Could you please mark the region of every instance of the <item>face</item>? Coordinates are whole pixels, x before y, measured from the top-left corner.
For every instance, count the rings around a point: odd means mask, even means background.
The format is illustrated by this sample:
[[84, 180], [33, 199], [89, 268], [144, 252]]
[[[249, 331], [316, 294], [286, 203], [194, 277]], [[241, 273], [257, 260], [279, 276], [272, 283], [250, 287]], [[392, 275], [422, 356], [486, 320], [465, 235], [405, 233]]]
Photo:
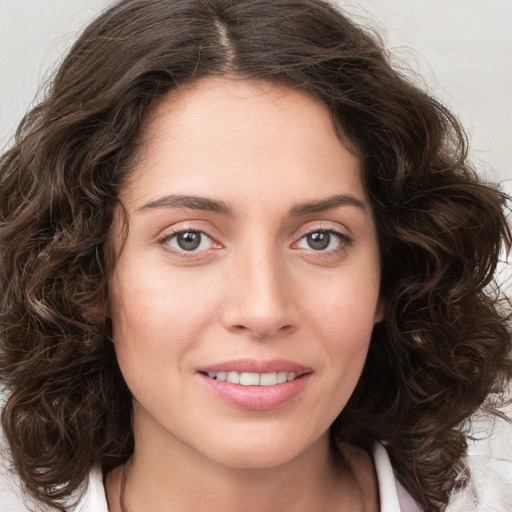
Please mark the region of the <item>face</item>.
[[303, 92], [267, 83], [213, 78], [203, 80], [172, 94], [154, 111], [143, 132], [143, 148], [133, 174], [120, 196], [129, 213], [130, 228], [110, 282], [111, 311], [118, 362], [134, 398], [134, 425], [136, 446], [181, 447], [224, 465], [240, 467], [268, 467], [290, 461], [318, 444], [326, 445], [329, 426], [346, 404], [362, 372], [373, 326], [382, 316], [379, 294], [379, 252], [374, 222], [360, 175], [360, 162], [338, 139], [328, 110]]

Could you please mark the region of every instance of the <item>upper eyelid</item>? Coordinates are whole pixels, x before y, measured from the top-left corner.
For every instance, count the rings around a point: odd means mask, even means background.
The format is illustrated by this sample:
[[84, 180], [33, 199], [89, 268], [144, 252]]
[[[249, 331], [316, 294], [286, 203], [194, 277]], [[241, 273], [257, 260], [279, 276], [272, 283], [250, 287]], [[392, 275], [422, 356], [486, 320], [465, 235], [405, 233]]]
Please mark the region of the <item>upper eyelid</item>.
[[219, 236], [215, 234], [213, 229], [205, 226], [201, 221], [201, 226], [193, 225], [192, 223], [197, 221], [182, 221], [175, 225], [169, 226], [163, 229], [157, 237], [158, 241], [165, 238], [170, 238], [175, 235], [181, 233], [189, 231], [190, 232], [197, 232], [202, 233], [214, 240], [218, 241]]
[[[159, 242], [168, 239], [180, 233], [189, 231], [202, 233], [210, 238], [215, 242], [223, 245], [222, 238], [214, 229], [209, 226], [205, 226], [201, 220], [200, 225], [193, 225], [198, 221], [180, 221], [177, 226], [170, 226], [164, 229], [162, 233], [156, 237]], [[299, 227], [292, 236], [292, 244], [296, 243], [302, 238], [307, 235], [318, 231], [330, 231], [347, 240], [351, 240], [352, 236], [349, 229], [336, 223], [326, 221], [309, 222], [304, 226]]]
[[305, 238], [311, 234], [319, 232], [325, 232], [333, 234], [339, 238], [341, 243], [346, 245], [352, 242], [352, 239], [344, 233], [338, 230], [330, 229], [317, 229], [305, 233], [297, 238], [291, 245], [295, 245], [302, 241]]
[[318, 231], [322, 231], [333, 232], [344, 238], [350, 239], [351, 237], [349, 230], [340, 226], [336, 225], [335, 226], [333, 223], [315, 224], [304, 227], [299, 228], [296, 233], [296, 241], [303, 237], [309, 234], [314, 233]]
[[161, 242], [167, 241], [173, 238], [179, 234], [182, 233], [192, 232], [193, 233], [199, 233], [206, 236], [214, 242], [219, 243], [216, 238], [203, 229], [191, 228], [185, 228], [183, 229], [179, 229], [162, 235], [158, 240]]

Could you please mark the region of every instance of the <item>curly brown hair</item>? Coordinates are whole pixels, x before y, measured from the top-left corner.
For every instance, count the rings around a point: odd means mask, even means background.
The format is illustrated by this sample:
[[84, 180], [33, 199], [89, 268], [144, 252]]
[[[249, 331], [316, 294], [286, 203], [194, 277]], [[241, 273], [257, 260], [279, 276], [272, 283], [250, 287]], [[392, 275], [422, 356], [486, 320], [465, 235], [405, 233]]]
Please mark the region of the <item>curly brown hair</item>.
[[85, 30], [59, 68], [46, 99], [25, 116], [17, 132], [15, 143], [0, 160], [0, 377], [9, 395], [1, 417], [15, 468], [29, 493], [45, 504], [60, 506], [80, 487], [92, 465], [100, 463], [105, 472], [126, 461], [132, 452], [131, 397], [115, 360], [108, 309], [108, 279], [115, 260], [109, 243], [118, 193], [129, 175], [142, 121], [168, 91], [201, 77], [230, 74], [282, 83], [309, 93], [330, 108], [341, 136], [361, 157], [364, 179], [376, 219], [382, 258], [382, 291], [388, 308], [385, 320], [375, 328], [365, 369], [352, 398], [332, 427], [332, 436], [368, 448], [376, 439], [386, 444], [401, 483], [430, 512], [445, 505], [463, 467], [468, 417], [482, 406], [494, 411], [489, 396], [499, 397], [512, 374], [511, 341], [503, 300], [491, 285], [501, 247], [510, 247], [511, 236], [503, 211], [507, 197], [478, 177], [468, 162], [465, 132], [448, 110], [393, 69], [380, 39], [348, 19], [332, 4], [319, 0], [121, 0], [105, 12]]

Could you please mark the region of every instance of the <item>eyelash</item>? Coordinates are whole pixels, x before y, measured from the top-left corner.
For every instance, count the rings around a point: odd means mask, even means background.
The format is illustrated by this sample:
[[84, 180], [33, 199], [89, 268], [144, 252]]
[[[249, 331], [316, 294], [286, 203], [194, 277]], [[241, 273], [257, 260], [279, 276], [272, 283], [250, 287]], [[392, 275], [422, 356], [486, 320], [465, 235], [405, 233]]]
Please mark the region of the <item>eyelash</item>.
[[[196, 254], [203, 252], [209, 249], [201, 251], [189, 251], [182, 249], [171, 248], [169, 244], [171, 240], [177, 237], [181, 234], [198, 234], [202, 236], [200, 237], [205, 237], [211, 241], [213, 245], [218, 245], [216, 249], [222, 247], [215, 239], [203, 230], [195, 228], [186, 228], [184, 229], [179, 229], [169, 234], [165, 235], [158, 240], [158, 243], [167, 251], [180, 257], [187, 258], [194, 258]], [[199, 243], [199, 247], [203, 242], [202, 238]]]
[[334, 249], [327, 250], [303, 249], [312, 253], [317, 257], [326, 258], [338, 255], [341, 253], [346, 251], [347, 247], [351, 245], [353, 241], [347, 234], [338, 228], [331, 226], [327, 227], [323, 226], [317, 226], [313, 227], [310, 227], [300, 233], [298, 240], [292, 245], [298, 250], [302, 250], [297, 245], [308, 236], [318, 233], [333, 235], [338, 238], [339, 242]]
[[[336, 255], [345, 250], [352, 243], [352, 239], [342, 231], [331, 226], [327, 228], [322, 226], [308, 229], [302, 232], [296, 242], [292, 243], [292, 248], [299, 250], [302, 248], [296, 246], [307, 237], [317, 233], [333, 235], [339, 239], [338, 247], [328, 250], [317, 250], [310, 248], [305, 250], [315, 254], [315, 257], [327, 257]], [[197, 234], [210, 240], [213, 245], [218, 245], [214, 249], [222, 248], [221, 244], [215, 241], [215, 239], [203, 230], [195, 228], [187, 228], [177, 230], [160, 238], [158, 242], [166, 251], [184, 258], [196, 258], [196, 255], [207, 251], [210, 249], [204, 249], [201, 251], [194, 250], [190, 251], [183, 249], [171, 248], [169, 244], [171, 240], [177, 237], [181, 234]], [[202, 238], [199, 243], [199, 248], [203, 242]]]

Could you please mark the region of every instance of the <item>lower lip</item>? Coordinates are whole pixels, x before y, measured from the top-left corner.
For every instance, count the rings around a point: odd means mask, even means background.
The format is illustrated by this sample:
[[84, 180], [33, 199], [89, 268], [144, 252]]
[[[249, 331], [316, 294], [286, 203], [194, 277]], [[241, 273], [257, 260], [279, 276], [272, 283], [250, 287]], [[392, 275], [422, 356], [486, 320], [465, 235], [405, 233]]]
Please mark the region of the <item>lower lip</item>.
[[225, 402], [235, 407], [252, 410], [271, 410], [282, 406], [290, 402], [302, 392], [308, 384], [311, 374], [309, 373], [285, 383], [268, 386], [246, 386], [212, 379], [203, 374], [198, 374], [213, 393]]

